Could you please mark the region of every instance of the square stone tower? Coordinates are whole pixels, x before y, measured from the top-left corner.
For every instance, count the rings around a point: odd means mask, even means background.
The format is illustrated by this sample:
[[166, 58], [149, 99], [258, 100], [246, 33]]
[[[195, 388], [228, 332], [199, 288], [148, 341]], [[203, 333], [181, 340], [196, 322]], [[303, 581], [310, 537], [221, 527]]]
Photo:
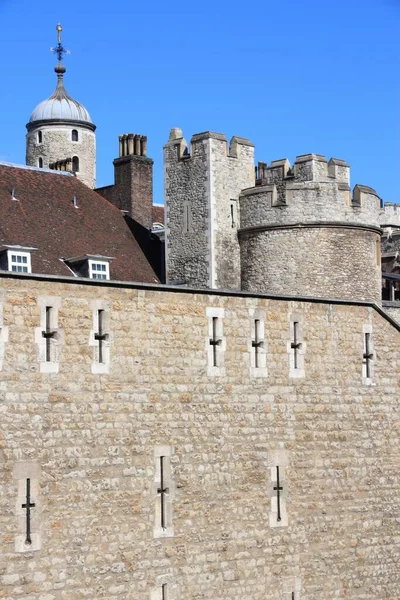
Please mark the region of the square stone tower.
[[255, 182], [254, 159], [254, 146], [247, 138], [233, 137], [228, 148], [226, 136], [220, 133], [206, 132], [194, 135], [191, 140], [190, 151], [180, 129], [174, 128], [164, 149], [165, 199], [166, 213], [166, 261], [167, 283], [184, 283], [192, 287], [227, 289], [240, 289], [240, 253], [237, 233], [240, 219], [238, 203], [241, 190], [253, 186]]

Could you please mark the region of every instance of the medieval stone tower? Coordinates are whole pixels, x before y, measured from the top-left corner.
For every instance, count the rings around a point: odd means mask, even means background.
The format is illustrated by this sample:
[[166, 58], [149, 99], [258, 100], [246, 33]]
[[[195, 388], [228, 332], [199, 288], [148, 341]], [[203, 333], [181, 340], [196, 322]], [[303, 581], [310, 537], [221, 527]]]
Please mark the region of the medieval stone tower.
[[349, 166], [345, 161], [312, 154], [298, 156], [292, 169], [287, 159], [274, 161], [269, 165], [260, 162], [256, 171], [253, 164], [253, 146], [249, 140], [233, 137], [228, 154], [225, 135], [210, 132], [192, 136], [190, 155], [180, 130], [173, 129], [165, 149], [165, 173], [167, 281], [181, 283], [200, 288], [239, 289], [252, 292], [364, 300], [379, 303], [381, 298], [380, 249], [380, 199], [374, 190], [365, 186], [356, 185], [351, 196], [349, 181]]
[[191, 286], [200, 287], [240, 289], [240, 263], [237, 233], [239, 216], [238, 211], [239, 196], [242, 189], [254, 185], [254, 146], [249, 140], [233, 136], [228, 150], [227, 139], [223, 134], [207, 132], [194, 135], [191, 140], [190, 151], [180, 129], [171, 129], [169, 141], [164, 148], [165, 194], [167, 237], [166, 250], [167, 282], [184, 282]]
[[89, 187], [94, 188], [96, 173], [96, 150], [95, 127], [88, 112], [84, 106], [72, 98], [65, 89], [63, 79], [66, 70], [61, 61], [65, 50], [61, 42], [61, 26], [57, 25], [58, 44], [55, 50], [59, 61], [55, 69], [58, 79], [56, 88], [53, 94], [47, 99], [38, 104], [32, 113], [27, 125], [26, 148], [26, 165], [61, 170], [71, 170]]

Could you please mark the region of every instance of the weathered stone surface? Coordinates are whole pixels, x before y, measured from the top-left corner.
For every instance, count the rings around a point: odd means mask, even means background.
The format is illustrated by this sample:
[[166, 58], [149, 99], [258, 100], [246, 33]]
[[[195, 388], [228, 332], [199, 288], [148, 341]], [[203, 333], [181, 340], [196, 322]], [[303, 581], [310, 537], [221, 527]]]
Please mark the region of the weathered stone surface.
[[[400, 333], [372, 307], [250, 297], [102, 285], [44, 281], [9, 276], [1, 279], [4, 324], [8, 327], [0, 385], [0, 597], [12, 600], [158, 599], [157, 591], [165, 581], [174, 600], [216, 599], [221, 600], [286, 600], [294, 590], [301, 600], [396, 600], [400, 575], [398, 553], [400, 480], [399, 397]], [[15, 511], [18, 490], [13, 474], [21, 461], [40, 464], [41, 550], [15, 554], [14, 541], [20, 527]], [[40, 324], [39, 296], [60, 297], [59, 326], [64, 332], [58, 373], [40, 373], [34, 331]], [[172, 538], [155, 538], [154, 448], [164, 445], [175, 449], [170, 462], [175, 489]], [[93, 302], [100, 298], [109, 305], [112, 340], [109, 375], [92, 375], [93, 352], [89, 345]], [[207, 377], [208, 307], [224, 308], [225, 376]], [[281, 454], [285, 459], [287, 527], [270, 528], [270, 468]], [[256, 309], [264, 313], [268, 377], [251, 377], [250, 317]], [[303, 379], [290, 378], [288, 354], [289, 320], [292, 313], [301, 314], [305, 347]], [[362, 384], [363, 327], [367, 324], [372, 326], [375, 356], [373, 385]]]
[[167, 281], [185, 281], [189, 286], [234, 289], [240, 289], [240, 279], [239, 248], [237, 233], [239, 223], [238, 200], [241, 189], [254, 185], [254, 148], [250, 141], [243, 138], [233, 137], [228, 151], [227, 138], [222, 134], [208, 132], [197, 134], [192, 137], [189, 155], [185, 138], [176, 138], [177, 134], [174, 130], [170, 140], [164, 148], [166, 224], [166, 257]]
[[[26, 165], [39, 167], [39, 158], [42, 158], [44, 168], [49, 168], [49, 164], [62, 160], [76, 156], [79, 158], [79, 171], [77, 175], [87, 186], [93, 189], [95, 187], [96, 171], [96, 142], [95, 133], [90, 129], [71, 123], [71, 125], [51, 124], [40, 126], [28, 132], [26, 138]], [[78, 130], [78, 141], [72, 141], [72, 129]], [[42, 131], [42, 143], [38, 143], [38, 131]]]

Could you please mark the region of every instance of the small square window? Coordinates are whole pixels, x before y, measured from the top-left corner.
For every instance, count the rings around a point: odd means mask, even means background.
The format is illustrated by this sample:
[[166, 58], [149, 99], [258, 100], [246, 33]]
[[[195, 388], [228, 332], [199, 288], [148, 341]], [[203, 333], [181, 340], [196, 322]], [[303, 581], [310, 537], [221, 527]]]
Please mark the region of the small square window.
[[31, 264], [30, 253], [14, 252], [8, 251], [8, 270], [12, 272], [25, 273], [31, 273]]
[[97, 262], [89, 259], [89, 277], [93, 279], [104, 280], [109, 280], [109, 264], [105, 262]]

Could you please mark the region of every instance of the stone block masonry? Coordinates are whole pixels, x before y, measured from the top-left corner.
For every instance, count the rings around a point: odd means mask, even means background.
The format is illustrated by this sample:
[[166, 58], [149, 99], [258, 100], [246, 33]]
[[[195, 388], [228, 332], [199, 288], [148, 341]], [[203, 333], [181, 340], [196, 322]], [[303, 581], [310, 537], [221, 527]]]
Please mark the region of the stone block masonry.
[[[163, 591], [169, 600], [292, 600], [345, 600], [394, 600], [399, 597], [398, 520], [400, 513], [399, 397], [400, 331], [372, 305], [212, 292], [55, 279], [4, 274], [0, 277], [3, 326], [8, 328], [0, 382], [0, 597], [12, 600], [139, 600], [161, 599]], [[40, 297], [58, 298], [58, 326], [64, 333], [57, 373], [41, 373], [35, 334], [41, 318]], [[101, 298], [109, 311], [109, 327], [113, 335], [107, 374], [92, 373], [93, 349], [89, 343], [94, 303]], [[209, 309], [223, 310], [224, 374], [217, 377], [208, 375]], [[291, 378], [287, 345], [292, 315], [302, 319], [301, 340], [306, 346], [303, 378]], [[250, 359], [253, 315], [264, 319], [267, 377], [253, 377]], [[163, 486], [167, 502], [171, 502], [171, 536], [154, 535], [160, 478], [156, 458], [162, 455], [168, 459]], [[31, 478], [32, 534], [40, 534], [40, 544], [26, 549], [24, 512], [16, 507], [25, 502], [26, 478]], [[363, 331], [367, 325], [373, 336], [374, 367], [372, 385], [363, 383]], [[279, 499], [283, 523], [276, 527], [278, 500], [276, 487], [284, 488]], [[282, 478], [277, 486], [277, 466]]]
[[243, 290], [273, 293], [366, 300], [381, 302], [380, 227], [380, 198], [372, 188], [356, 185], [351, 198], [349, 183], [349, 166], [341, 159], [326, 160], [322, 155], [309, 154], [297, 157], [292, 170], [287, 159], [272, 162], [268, 168], [266, 163], [259, 163], [257, 185], [241, 192], [240, 199], [240, 221], [239, 238], [241, 262], [241, 285]]
[[[78, 178], [89, 187], [93, 189], [95, 187], [96, 169], [96, 140], [93, 126], [80, 126], [72, 121], [70, 124], [49, 124], [45, 123], [28, 131], [26, 138], [26, 164], [30, 166], [49, 168], [50, 164], [54, 163], [61, 160], [71, 159], [75, 156], [79, 158], [79, 170], [76, 174]], [[72, 141], [72, 130], [78, 131], [78, 141]], [[39, 130], [42, 134], [41, 143], [38, 140], [38, 134]], [[42, 165], [39, 164], [39, 159], [42, 159]]]

